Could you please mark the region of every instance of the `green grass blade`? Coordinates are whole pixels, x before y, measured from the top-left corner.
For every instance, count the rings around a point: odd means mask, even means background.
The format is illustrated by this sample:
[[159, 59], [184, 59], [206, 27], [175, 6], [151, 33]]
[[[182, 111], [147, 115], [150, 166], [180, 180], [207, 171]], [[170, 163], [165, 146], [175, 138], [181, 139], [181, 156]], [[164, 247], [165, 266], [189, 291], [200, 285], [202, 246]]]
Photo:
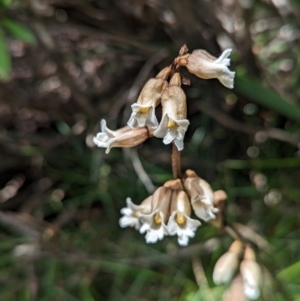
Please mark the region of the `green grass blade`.
[[7, 48], [6, 40], [3, 32], [1, 28], [0, 31], [0, 77], [1, 79], [6, 81], [9, 79], [9, 75], [11, 68], [11, 59], [8, 51]]
[[37, 43], [36, 37], [34, 35], [31, 30], [28, 29], [22, 25], [18, 23], [17, 22], [7, 18], [6, 18], [2, 20], [2, 24], [5, 29], [16, 38], [23, 42], [34, 45]]
[[235, 81], [235, 90], [255, 102], [276, 112], [281, 115], [293, 120], [300, 122], [300, 107], [297, 106], [290, 103], [285, 100], [279, 95], [271, 90], [263, 86], [260, 81], [248, 75], [237, 75]]
[[280, 280], [284, 282], [291, 283], [299, 283], [300, 275], [300, 261], [299, 261], [295, 263], [283, 270], [277, 275]]
[[1, 5], [5, 7], [9, 6], [12, 1], [13, 0], [1, 0], [0, 3]]
[[225, 168], [234, 169], [250, 169], [254, 168], [259, 169], [270, 169], [289, 168], [293, 168], [300, 167], [300, 158], [284, 158], [280, 159], [270, 159], [258, 160], [260, 159], [252, 160], [228, 160], [224, 161], [224, 166]]

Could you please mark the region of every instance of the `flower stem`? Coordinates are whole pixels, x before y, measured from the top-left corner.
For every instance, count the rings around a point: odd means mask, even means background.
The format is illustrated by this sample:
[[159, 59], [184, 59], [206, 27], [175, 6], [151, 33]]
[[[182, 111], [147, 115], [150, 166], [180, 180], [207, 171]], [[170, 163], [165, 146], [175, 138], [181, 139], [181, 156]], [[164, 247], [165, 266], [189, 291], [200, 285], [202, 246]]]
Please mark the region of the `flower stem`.
[[244, 238], [234, 226], [228, 223], [227, 223], [225, 227], [225, 230], [233, 239], [241, 241], [245, 246], [246, 244], [246, 242]]
[[180, 153], [174, 143], [172, 143], [172, 170], [174, 179], [180, 178], [181, 176], [181, 164]]

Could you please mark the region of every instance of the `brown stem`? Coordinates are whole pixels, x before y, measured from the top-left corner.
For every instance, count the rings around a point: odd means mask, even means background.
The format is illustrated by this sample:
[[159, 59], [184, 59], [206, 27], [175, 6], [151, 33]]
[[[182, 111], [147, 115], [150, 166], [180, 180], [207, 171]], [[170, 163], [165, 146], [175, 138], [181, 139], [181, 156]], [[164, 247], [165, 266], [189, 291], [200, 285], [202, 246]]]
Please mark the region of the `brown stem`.
[[226, 227], [225, 225], [225, 230], [233, 239], [241, 241], [245, 246], [246, 244], [246, 242], [244, 238], [239, 232], [233, 225], [227, 223]]
[[175, 179], [181, 177], [181, 166], [180, 153], [174, 143], [172, 143], [172, 168], [173, 176]]

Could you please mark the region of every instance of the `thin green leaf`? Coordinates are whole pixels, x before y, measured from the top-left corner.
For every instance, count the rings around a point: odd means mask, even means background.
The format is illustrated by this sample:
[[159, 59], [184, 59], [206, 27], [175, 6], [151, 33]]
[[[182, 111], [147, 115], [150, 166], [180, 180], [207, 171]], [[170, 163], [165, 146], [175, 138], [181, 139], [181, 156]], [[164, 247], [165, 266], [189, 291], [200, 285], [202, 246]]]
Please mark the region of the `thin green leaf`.
[[281, 115], [293, 120], [300, 122], [300, 107], [286, 101], [281, 96], [269, 89], [263, 86], [260, 81], [250, 76], [243, 74], [237, 74], [235, 81], [235, 88], [237, 91], [253, 101], [274, 111]]
[[11, 61], [10, 56], [7, 49], [6, 40], [3, 32], [0, 28], [0, 78], [5, 81], [9, 79], [9, 75], [11, 68]]
[[10, 5], [11, 1], [12, 0], [2, 0], [0, 1], [1, 5], [2, 5], [6, 7], [6, 6]]
[[2, 20], [3, 27], [10, 33], [15, 37], [23, 42], [35, 45], [37, 42], [36, 38], [32, 32], [32, 31], [28, 29], [22, 25], [18, 23], [17, 22], [7, 18], [6, 18]]
[[270, 169], [291, 168], [295, 168], [300, 167], [300, 158], [286, 158], [278, 159], [280, 158], [276, 159], [270, 159], [258, 160], [260, 159], [252, 160], [225, 160], [223, 164], [225, 168], [234, 169], [253, 169], [251, 168], [260, 169]]
[[295, 263], [283, 270], [277, 275], [280, 280], [284, 282], [291, 283], [299, 283], [300, 273], [300, 261], [299, 261]]

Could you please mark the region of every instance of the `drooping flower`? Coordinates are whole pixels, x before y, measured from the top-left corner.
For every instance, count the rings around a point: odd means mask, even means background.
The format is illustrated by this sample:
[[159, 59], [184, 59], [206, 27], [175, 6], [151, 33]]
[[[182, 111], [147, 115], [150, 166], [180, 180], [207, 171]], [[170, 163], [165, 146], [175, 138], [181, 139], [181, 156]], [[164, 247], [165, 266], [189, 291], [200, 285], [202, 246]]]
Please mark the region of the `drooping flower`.
[[146, 233], [145, 239], [147, 243], [155, 243], [159, 240], [163, 239], [165, 235], [168, 235], [167, 227], [165, 223], [169, 215], [169, 207], [171, 199], [172, 191], [168, 187], [162, 186], [157, 189], [154, 193], [151, 201], [152, 206], [151, 213], [147, 214], [142, 214], [140, 217], [140, 221], [142, 225], [140, 229], [140, 233]]
[[97, 133], [97, 134], [93, 139], [94, 144], [101, 148], [106, 148], [106, 153], [107, 155], [112, 147], [120, 147], [124, 148], [137, 146], [145, 141], [149, 136], [149, 130], [145, 127], [140, 128], [132, 129], [128, 126], [122, 128], [115, 131], [113, 131], [107, 128], [105, 120], [101, 120], [101, 132]]
[[212, 189], [208, 183], [204, 180], [199, 177], [193, 170], [186, 170], [186, 177], [184, 181], [184, 186], [187, 192], [191, 199], [192, 206], [195, 213], [199, 218], [206, 221], [217, 218], [215, 214], [220, 210], [214, 207], [214, 194]]
[[239, 241], [234, 241], [227, 252], [220, 257], [217, 262], [214, 268], [213, 275], [213, 279], [214, 283], [218, 285], [227, 283], [231, 281], [238, 267], [239, 263], [239, 258], [240, 254], [243, 249], [243, 244]]
[[228, 58], [231, 53], [232, 49], [227, 49], [223, 51], [219, 58], [214, 57], [204, 50], [198, 49], [199, 50], [194, 50], [191, 54], [187, 54], [177, 59], [177, 64], [184, 66], [193, 74], [200, 78], [205, 79], [217, 78], [225, 87], [229, 88], [233, 88], [235, 72], [229, 71], [228, 67], [230, 64], [230, 59]]
[[151, 79], [146, 83], [141, 92], [136, 103], [132, 104], [132, 113], [128, 122], [128, 126], [132, 128], [148, 126], [154, 129], [158, 127], [158, 122], [155, 115], [155, 108], [161, 101], [161, 95], [162, 91], [166, 88], [167, 84], [166, 80], [169, 76], [171, 70], [170, 67], [166, 67], [154, 78]]
[[153, 133], [157, 138], [163, 138], [163, 144], [169, 144], [174, 141], [177, 148], [180, 152], [184, 146], [183, 139], [184, 141], [184, 136], [190, 122], [186, 119], [187, 115], [186, 102], [186, 97], [181, 87], [181, 79], [179, 73], [175, 73], [171, 79], [169, 85], [163, 92], [161, 97], [161, 101], [163, 112], [163, 116], [159, 126]]
[[126, 198], [127, 207], [121, 209], [121, 213], [124, 217], [121, 217], [119, 221], [120, 227], [124, 228], [125, 227], [133, 227], [137, 230], [139, 230], [141, 226], [139, 219], [142, 213], [143, 214], [149, 214], [151, 211], [151, 201], [152, 197], [151, 196], [147, 198], [139, 205], [134, 204], [131, 200], [131, 198]]
[[245, 252], [244, 258], [240, 266], [240, 271], [243, 279], [244, 285], [244, 292], [248, 299], [254, 300], [258, 298], [260, 294], [260, 290], [261, 276], [262, 272], [260, 267], [258, 263], [256, 261], [254, 252], [250, 246], [247, 246]]
[[178, 235], [178, 241], [179, 245], [183, 246], [187, 246], [190, 238], [194, 238], [196, 229], [201, 225], [200, 221], [190, 218], [191, 212], [191, 207], [188, 196], [183, 189], [182, 185], [180, 180], [178, 179], [176, 184], [178, 187], [178, 189], [174, 189], [172, 194], [171, 209], [171, 215], [169, 219], [167, 227], [168, 229], [169, 235]]

